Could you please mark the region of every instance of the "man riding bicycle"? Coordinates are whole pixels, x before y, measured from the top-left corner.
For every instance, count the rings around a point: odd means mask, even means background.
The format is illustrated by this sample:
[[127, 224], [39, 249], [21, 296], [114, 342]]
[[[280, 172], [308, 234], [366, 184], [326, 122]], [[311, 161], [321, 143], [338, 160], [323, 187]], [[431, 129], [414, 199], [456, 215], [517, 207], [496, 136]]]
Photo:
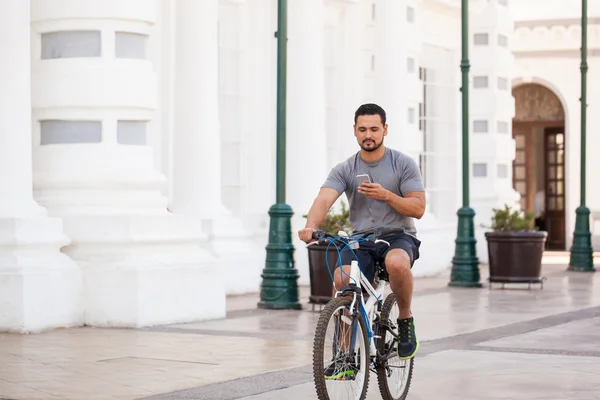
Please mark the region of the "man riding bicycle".
[[[319, 191], [308, 214], [306, 226], [298, 232], [299, 238], [307, 243], [314, 241], [312, 235], [323, 221], [329, 210], [342, 193], [346, 194], [350, 207], [350, 220], [355, 230], [361, 231], [376, 228], [393, 228], [399, 231], [380, 238], [391, 244], [367, 242], [361, 243], [356, 255], [363, 274], [372, 282], [375, 276], [375, 262], [380, 262], [389, 275], [390, 287], [397, 299], [399, 311], [398, 357], [403, 360], [413, 358], [419, 348], [411, 308], [413, 281], [411, 270], [415, 260], [419, 258], [420, 241], [416, 237], [414, 218], [420, 219], [424, 214], [426, 206], [425, 192], [419, 168], [413, 159], [401, 152], [383, 146], [384, 137], [388, 134], [385, 111], [377, 104], [363, 104], [356, 110], [354, 118], [354, 133], [361, 150], [334, 167]], [[348, 285], [351, 261], [355, 258], [350, 249], [345, 248], [341, 254], [343, 274], [338, 265], [334, 273], [335, 287], [334, 292]], [[359, 183], [360, 175], [367, 175], [369, 182]]]

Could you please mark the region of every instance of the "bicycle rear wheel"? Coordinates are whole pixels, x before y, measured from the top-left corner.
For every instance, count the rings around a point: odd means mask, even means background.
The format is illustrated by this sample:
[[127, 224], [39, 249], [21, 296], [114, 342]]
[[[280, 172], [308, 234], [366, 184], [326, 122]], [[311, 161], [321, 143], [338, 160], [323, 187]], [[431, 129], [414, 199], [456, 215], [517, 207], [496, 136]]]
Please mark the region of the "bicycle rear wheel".
[[[376, 368], [377, 375], [380, 392], [383, 400], [405, 400], [408, 394], [413, 372], [414, 362], [414, 358], [407, 360], [400, 360], [397, 354], [397, 340], [387, 331], [380, 331], [381, 337], [378, 342], [378, 351], [380, 355], [385, 355], [391, 350], [391, 357], [386, 361], [378, 364]], [[381, 323], [393, 327], [394, 332], [397, 334], [397, 326], [398, 310], [395, 295], [391, 292], [385, 300], [381, 314]]]
[[352, 301], [352, 297], [339, 297], [331, 300], [322, 311], [316, 328], [313, 349], [313, 374], [318, 400], [342, 399], [365, 400], [368, 387], [370, 358], [368, 337], [365, 322], [359, 312], [349, 316], [349, 307]]

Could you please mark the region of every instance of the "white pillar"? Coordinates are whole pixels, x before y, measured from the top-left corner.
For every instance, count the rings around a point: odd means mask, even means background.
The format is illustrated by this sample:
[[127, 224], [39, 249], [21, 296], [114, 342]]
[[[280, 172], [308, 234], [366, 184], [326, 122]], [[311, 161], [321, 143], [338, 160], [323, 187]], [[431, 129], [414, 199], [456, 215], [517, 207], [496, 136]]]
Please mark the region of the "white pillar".
[[[219, 122], [219, 39], [218, 34], [219, 0], [183, 0], [176, 3], [176, 40], [175, 85], [175, 131], [173, 137], [173, 192], [171, 210], [176, 214], [200, 216], [203, 228], [210, 239], [210, 248], [219, 258], [219, 262], [228, 278], [224, 282], [228, 294], [260, 290], [260, 274], [264, 264], [264, 249], [252, 244], [240, 220], [224, 207], [222, 200], [222, 159], [222, 134]], [[240, 66], [236, 64], [221, 66], [223, 72]], [[238, 157], [227, 162], [239, 162], [239, 154], [227, 157]], [[228, 118], [240, 118], [240, 115], [231, 114]], [[234, 7], [241, 6], [237, 1]]]
[[406, 36], [406, 0], [380, 0], [376, 3], [375, 53], [374, 66], [376, 81], [376, 101], [386, 112], [389, 126], [388, 135], [385, 140], [386, 145], [397, 150], [405, 152], [410, 146], [411, 136], [407, 131], [408, 127], [408, 107], [407, 98], [408, 82], [406, 70], [407, 48], [406, 42], [411, 39]]
[[296, 252], [296, 265], [300, 274], [299, 283], [305, 284], [309, 282], [308, 271], [308, 257], [305, 244], [297, 239], [297, 230], [305, 226], [306, 220], [302, 216], [308, 212], [312, 203], [327, 175], [326, 163], [327, 157], [325, 107], [325, 89], [323, 47], [324, 21], [324, 0], [289, 0], [288, 10], [287, 113], [287, 164], [286, 199], [294, 211], [292, 222], [293, 235]]
[[277, 4], [269, 0], [269, 6], [265, 8], [265, 0], [247, 0], [242, 33], [241, 75], [240, 80], [241, 111], [242, 167], [243, 198], [242, 203], [243, 217], [249, 229], [255, 233], [255, 240], [262, 246], [268, 243], [269, 209], [275, 201], [275, 184], [276, 170], [275, 166], [276, 77], [276, 39], [273, 34], [277, 30], [275, 20]]
[[[353, 120], [356, 109], [364, 102], [365, 94], [365, 64], [364, 60], [365, 30], [366, 18], [372, 18], [372, 14], [365, 15], [363, 5], [356, 1], [350, 1], [345, 4], [342, 12], [341, 23], [343, 47], [341, 60], [337, 69], [342, 75], [340, 97], [333, 100], [340, 103], [337, 128], [339, 132], [327, 132], [328, 137], [337, 139], [338, 145], [341, 149], [342, 160], [329, 160], [331, 166], [336, 164], [360, 149], [356, 139], [353, 134]], [[361, 61], [356, 61], [359, 54]]]
[[82, 323], [81, 292], [81, 275], [75, 263], [59, 250], [70, 241], [62, 232], [62, 221], [58, 218], [47, 218], [45, 210], [32, 199], [32, 185], [30, 51], [30, 6], [28, 1], [16, 0], [7, 0], [0, 3], [0, 46], [4, 59], [0, 66], [0, 277], [0, 331], [32, 332], [64, 326], [73, 326]]
[[167, 200], [160, 191], [166, 180], [154, 167], [152, 147], [148, 145], [148, 122], [154, 120], [157, 109], [157, 76], [149, 55], [161, 41], [151, 39], [159, 2], [143, 0], [106, 1], [56, 0], [32, 0], [33, 59], [34, 179], [36, 199], [53, 213], [64, 217], [66, 231], [74, 242], [65, 250], [82, 268], [85, 279], [86, 324], [97, 326], [140, 326], [188, 321], [225, 316], [225, 293], [221, 277], [212, 257], [199, 247], [204, 238], [198, 221], [185, 216], [174, 216], [167, 211]]
[[501, 208], [506, 204], [518, 207], [518, 193], [513, 189], [512, 176], [512, 163], [515, 153], [515, 143], [512, 137], [512, 121], [514, 114], [514, 100], [512, 96], [512, 74], [514, 59], [508, 41], [514, 31], [509, 8], [495, 0], [482, 5], [480, 9], [473, 10], [469, 42], [473, 43], [471, 51], [471, 64], [470, 93], [471, 111], [470, 116], [471, 148], [470, 157], [471, 193], [472, 205], [476, 213], [475, 220], [478, 258], [484, 263], [488, 262], [487, 244], [481, 224], [488, 226], [491, 224], [492, 208]]
[[218, 0], [177, 0], [176, 5], [176, 27], [175, 100], [174, 124], [175, 130], [173, 141], [174, 154], [173, 161], [173, 191], [170, 209], [175, 212], [196, 214], [208, 219], [216, 213], [223, 212], [221, 202], [221, 154], [220, 150], [221, 144], [219, 120], [218, 77], [219, 68], [218, 59]]

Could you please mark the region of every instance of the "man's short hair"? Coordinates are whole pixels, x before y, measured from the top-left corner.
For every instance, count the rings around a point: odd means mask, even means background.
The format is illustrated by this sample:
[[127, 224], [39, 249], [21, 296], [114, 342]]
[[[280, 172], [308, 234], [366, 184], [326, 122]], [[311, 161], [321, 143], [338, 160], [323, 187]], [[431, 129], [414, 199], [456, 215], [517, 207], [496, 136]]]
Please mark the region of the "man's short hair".
[[362, 105], [356, 110], [354, 119], [354, 123], [356, 124], [358, 117], [364, 115], [379, 115], [381, 119], [382, 124], [385, 125], [386, 123], [386, 114], [383, 108], [376, 104], [372, 103], [368, 103]]

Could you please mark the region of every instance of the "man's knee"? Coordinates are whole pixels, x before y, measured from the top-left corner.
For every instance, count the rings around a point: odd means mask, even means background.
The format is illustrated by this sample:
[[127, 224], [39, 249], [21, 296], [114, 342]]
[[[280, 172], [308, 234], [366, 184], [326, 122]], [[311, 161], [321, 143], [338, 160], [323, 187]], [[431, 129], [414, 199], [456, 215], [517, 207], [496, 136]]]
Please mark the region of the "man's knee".
[[349, 277], [351, 269], [351, 265], [345, 265], [341, 268], [339, 267], [335, 269], [334, 276], [335, 288], [339, 290], [340, 289], [346, 286], [348, 286], [349, 282]]
[[408, 273], [410, 273], [411, 263], [410, 257], [406, 251], [402, 249], [392, 249], [387, 255], [385, 260], [386, 270], [390, 276], [401, 275]]

